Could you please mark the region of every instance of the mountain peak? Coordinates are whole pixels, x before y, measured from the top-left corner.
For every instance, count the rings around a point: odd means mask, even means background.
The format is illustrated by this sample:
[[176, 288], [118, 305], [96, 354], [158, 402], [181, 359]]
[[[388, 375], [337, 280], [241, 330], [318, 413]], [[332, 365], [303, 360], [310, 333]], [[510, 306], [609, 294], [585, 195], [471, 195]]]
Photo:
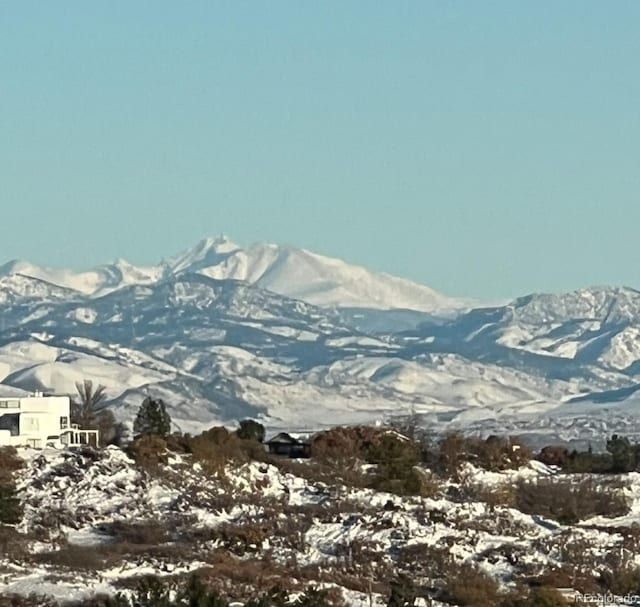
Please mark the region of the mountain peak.
[[186, 272], [199, 273], [218, 280], [229, 279], [242, 280], [278, 294], [323, 307], [348, 307], [386, 309], [410, 309], [427, 312], [439, 312], [468, 307], [468, 303], [446, 297], [428, 287], [361, 267], [295, 247], [259, 243], [243, 249], [224, 236], [203, 239], [193, 248], [165, 262], [165, 274], [178, 274]]
[[239, 249], [240, 247], [236, 244], [225, 234], [223, 233], [215, 237], [208, 237], [201, 240], [193, 250], [213, 251], [212, 250], [218, 253], [224, 253]]
[[198, 271], [202, 269], [219, 263], [228, 255], [241, 248], [234, 243], [225, 235], [222, 234], [216, 237], [208, 237], [201, 240], [192, 248], [187, 250], [168, 260], [164, 264], [172, 274], [179, 273], [187, 270], [192, 271]]

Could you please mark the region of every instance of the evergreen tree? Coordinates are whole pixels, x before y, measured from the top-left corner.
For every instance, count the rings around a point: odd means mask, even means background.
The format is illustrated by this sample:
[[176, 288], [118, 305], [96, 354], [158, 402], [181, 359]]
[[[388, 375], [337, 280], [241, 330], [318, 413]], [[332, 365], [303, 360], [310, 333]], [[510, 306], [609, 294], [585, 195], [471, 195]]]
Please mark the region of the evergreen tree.
[[367, 452], [367, 462], [378, 464], [372, 486], [379, 491], [386, 491], [402, 495], [412, 495], [420, 493], [422, 485], [420, 474], [416, 471], [415, 467], [419, 462], [421, 453], [418, 445], [412, 441], [393, 435], [385, 435], [378, 443], [371, 446]]
[[242, 439], [253, 440], [262, 443], [265, 438], [265, 429], [263, 425], [251, 419], [248, 419], [240, 421], [240, 426], [236, 433], [238, 437]]
[[635, 470], [636, 466], [636, 456], [635, 449], [632, 448], [630, 441], [627, 438], [614, 435], [607, 441], [606, 448], [611, 455], [612, 459], [612, 472], [619, 473], [629, 472]]
[[165, 403], [160, 399], [154, 399], [147, 397], [143, 402], [134, 421], [134, 434], [137, 436], [154, 435], [159, 436], [167, 436], [171, 428], [171, 419], [166, 410]]

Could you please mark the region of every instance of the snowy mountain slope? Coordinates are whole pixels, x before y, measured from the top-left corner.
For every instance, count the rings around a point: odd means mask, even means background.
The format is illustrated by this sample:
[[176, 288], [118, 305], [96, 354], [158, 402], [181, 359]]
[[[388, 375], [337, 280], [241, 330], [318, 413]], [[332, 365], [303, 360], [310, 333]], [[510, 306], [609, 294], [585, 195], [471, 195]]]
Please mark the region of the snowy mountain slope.
[[12, 305], [30, 303], [35, 303], [39, 304], [45, 301], [58, 302], [73, 299], [79, 294], [76, 291], [36, 278], [16, 273], [12, 273], [0, 277], [0, 304], [7, 307]]
[[[442, 365], [416, 364], [401, 359], [404, 345], [392, 338], [374, 339], [341, 325], [341, 317], [333, 312], [279, 296], [238, 281], [218, 281], [198, 275], [183, 275], [172, 281], [146, 287], [130, 287], [90, 301], [65, 303], [13, 329], [12, 344], [0, 353], [0, 362], [6, 360], [3, 384], [28, 390], [52, 389], [66, 393], [74, 390], [74, 382], [88, 376], [106, 385], [120, 415], [131, 420], [142, 398], [149, 393], [164, 397], [172, 406], [172, 413], [177, 424], [194, 430], [214, 421], [231, 421], [239, 416], [259, 416], [273, 426], [323, 426], [336, 420], [359, 421], [382, 418], [416, 407], [441, 410], [480, 399], [501, 403], [508, 390], [476, 378], [467, 390], [461, 382], [455, 398], [444, 396], [447, 384], [463, 376], [447, 374]], [[413, 368], [411, 377], [424, 376], [412, 389], [406, 373], [394, 377], [367, 377], [349, 371], [365, 361], [378, 368], [388, 362]], [[91, 322], [79, 317], [78, 309], [91, 312]], [[543, 398], [551, 393], [543, 388], [535, 397]], [[532, 396], [516, 389], [511, 394]]]
[[640, 325], [640, 293], [631, 289], [586, 289], [563, 295], [533, 295], [516, 300], [507, 306], [474, 310], [440, 326], [427, 326], [410, 333], [417, 340], [430, 340], [435, 350], [450, 350], [468, 355], [481, 354], [494, 362], [533, 367], [557, 374], [590, 374], [594, 365], [605, 371], [624, 372], [631, 368], [637, 359], [638, 345], [636, 339]]
[[93, 270], [81, 272], [45, 268], [23, 261], [15, 260], [0, 266], [0, 277], [6, 278], [18, 275], [33, 278], [43, 282], [86, 295], [100, 294], [132, 284], [146, 284], [158, 281], [162, 278], [162, 270], [157, 267], [144, 268], [134, 266], [119, 258], [113, 264], [101, 266]]
[[[461, 427], [482, 431], [508, 426], [519, 432], [543, 432], [554, 419], [567, 437], [592, 436], [589, 415], [604, 421], [606, 405], [633, 399], [640, 375], [640, 292], [626, 288], [597, 288], [556, 295], [530, 295], [504, 305], [433, 316], [417, 309], [375, 309], [389, 284], [375, 275], [353, 273], [344, 263], [268, 244], [242, 249], [225, 239], [203, 241], [198, 247], [155, 268], [141, 270], [120, 262], [111, 273], [102, 267], [98, 279], [76, 281], [19, 264], [8, 264], [0, 274], [0, 381], [7, 389], [73, 392], [75, 382], [86, 377], [106, 385], [115, 411], [124, 419], [131, 419], [144, 396], [151, 394], [166, 398], [177, 425], [192, 432], [214, 422], [232, 423], [237, 417], [257, 416], [272, 428], [314, 428], [341, 421], [370, 421], [416, 410], [436, 428]], [[339, 292], [353, 282], [361, 296], [375, 283], [372, 308], [320, 306], [277, 293], [272, 289], [288, 290], [312, 300]], [[616, 404], [616, 428], [636, 428], [631, 417]], [[406, 304], [410, 293], [404, 290], [396, 301]], [[76, 287], [54, 285], [55, 279]]]
[[306, 250], [270, 244], [257, 244], [244, 250], [223, 237], [201, 241], [193, 250], [167, 262], [167, 272], [174, 274], [186, 271], [196, 271], [216, 279], [233, 279], [242, 280], [274, 292], [321, 306], [344, 307], [359, 307], [379, 309], [408, 309], [426, 312], [439, 312], [460, 308], [469, 304], [442, 295], [427, 287], [381, 273], [374, 273], [361, 267], [350, 265], [340, 260], [319, 255]]

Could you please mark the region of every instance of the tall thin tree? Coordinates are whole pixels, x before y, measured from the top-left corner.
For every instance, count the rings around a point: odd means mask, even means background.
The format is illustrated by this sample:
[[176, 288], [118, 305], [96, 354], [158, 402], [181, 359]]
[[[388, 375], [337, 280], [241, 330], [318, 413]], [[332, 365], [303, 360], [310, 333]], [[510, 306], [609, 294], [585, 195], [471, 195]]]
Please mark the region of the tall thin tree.
[[97, 418], [102, 409], [100, 405], [106, 398], [106, 387], [102, 385], [98, 385], [95, 389], [92, 380], [86, 379], [81, 382], [75, 382], [78, 397], [74, 402], [72, 408], [72, 421], [81, 427], [89, 429], [97, 426]]
[[100, 437], [100, 444], [111, 443], [117, 433], [117, 427], [113, 413], [105, 407], [106, 393], [106, 387], [100, 384], [95, 389], [92, 380], [86, 379], [81, 382], [76, 382], [78, 397], [72, 404], [71, 413], [71, 422], [78, 425], [82, 429], [98, 429]]

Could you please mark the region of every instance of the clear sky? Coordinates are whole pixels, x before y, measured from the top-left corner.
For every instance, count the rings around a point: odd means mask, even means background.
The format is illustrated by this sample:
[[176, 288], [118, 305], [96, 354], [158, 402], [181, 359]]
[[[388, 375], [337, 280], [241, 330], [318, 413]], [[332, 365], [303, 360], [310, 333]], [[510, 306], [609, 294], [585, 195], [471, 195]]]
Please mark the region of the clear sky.
[[46, 265], [83, 268], [123, 257], [135, 263], [151, 263], [192, 245], [200, 238], [224, 232], [240, 244], [267, 241], [304, 247], [424, 283], [449, 294], [493, 299], [537, 291], [559, 291], [597, 284], [640, 285], [640, 1], [491, 2], [261, 1], [66, 0], [59, 2], [16, 0], [0, 2], [0, 261], [19, 258]]

